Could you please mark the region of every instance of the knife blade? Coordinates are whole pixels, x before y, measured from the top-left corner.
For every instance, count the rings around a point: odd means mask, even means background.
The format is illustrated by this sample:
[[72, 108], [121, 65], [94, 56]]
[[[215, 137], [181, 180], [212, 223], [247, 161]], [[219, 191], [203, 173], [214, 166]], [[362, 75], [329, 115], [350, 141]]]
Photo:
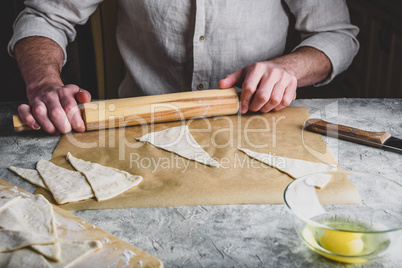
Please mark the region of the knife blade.
[[310, 131], [337, 138], [361, 144], [393, 151], [398, 153], [402, 153], [402, 139], [394, 137], [388, 132], [379, 132], [367, 131], [348, 126], [327, 122], [323, 120], [319, 119], [312, 118], [307, 120], [304, 125], [304, 129]]

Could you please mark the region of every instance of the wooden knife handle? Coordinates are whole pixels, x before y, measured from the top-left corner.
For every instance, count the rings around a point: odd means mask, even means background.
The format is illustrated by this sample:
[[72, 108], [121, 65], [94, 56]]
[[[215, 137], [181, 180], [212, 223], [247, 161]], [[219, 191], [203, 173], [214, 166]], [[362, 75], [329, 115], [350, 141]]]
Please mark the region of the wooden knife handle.
[[375, 132], [367, 131], [343, 125], [336, 124], [332, 123], [319, 119], [308, 119], [305, 123], [304, 128], [307, 130], [325, 135], [350, 141], [354, 142], [375, 147], [381, 147], [386, 140], [391, 137], [391, 134], [387, 132]]

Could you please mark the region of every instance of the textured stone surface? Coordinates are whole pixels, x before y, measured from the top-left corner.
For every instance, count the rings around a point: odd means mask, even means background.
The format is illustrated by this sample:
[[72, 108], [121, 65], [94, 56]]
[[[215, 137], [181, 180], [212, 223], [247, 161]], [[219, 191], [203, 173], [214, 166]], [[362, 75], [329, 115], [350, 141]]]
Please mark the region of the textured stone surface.
[[[73, 213], [102, 229], [161, 259], [166, 267], [335, 267], [346, 266], [325, 259], [310, 251], [297, 236], [292, 226], [288, 213], [283, 205], [232, 205], [228, 206], [209, 206], [154, 208], [78, 211]], [[292, 106], [306, 106], [313, 117], [321, 117], [325, 120], [375, 131], [387, 131], [402, 138], [402, 99], [333, 99], [320, 100], [296, 100]], [[35, 187], [20, 178], [6, 168], [12, 165], [29, 168], [33, 168], [39, 159], [50, 159], [59, 139], [40, 132], [13, 133], [11, 117], [16, 111], [17, 103], [1, 103], [0, 110], [0, 178], [33, 193]], [[353, 170], [382, 175], [402, 184], [402, 154], [399, 154], [335, 139], [324, 137], [343, 170]], [[402, 260], [402, 254], [390, 254], [372, 262], [357, 267], [399, 267]]]

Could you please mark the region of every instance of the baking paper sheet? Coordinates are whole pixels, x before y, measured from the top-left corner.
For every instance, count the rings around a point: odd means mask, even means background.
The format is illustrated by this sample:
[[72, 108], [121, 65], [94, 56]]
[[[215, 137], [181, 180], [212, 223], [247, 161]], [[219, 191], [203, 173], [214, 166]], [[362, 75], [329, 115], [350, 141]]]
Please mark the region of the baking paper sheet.
[[[319, 134], [303, 131], [302, 127], [309, 114], [305, 107], [289, 107], [280, 111], [264, 114], [237, 115], [139, 126], [68, 134], [63, 136], [55, 150], [51, 161], [60, 166], [74, 170], [65, 159], [67, 152], [71, 152], [74, 156], [85, 160], [120, 169], [134, 174], [143, 176], [144, 180], [140, 185], [112, 199], [100, 202], [93, 199], [63, 205], [59, 207], [70, 210], [152, 207], [207, 205], [250, 204], [274, 204], [283, 203], [283, 191], [293, 179], [287, 175], [254, 159], [237, 150], [237, 146], [264, 153], [268, 153], [315, 162], [337, 164], [329, 148]], [[186, 123], [193, 136], [209, 155], [220, 163], [220, 168], [215, 168], [185, 159], [177, 155], [157, 148], [149, 144], [138, 143], [135, 138], [147, 133], [171, 127]], [[330, 183], [322, 191], [323, 203], [355, 203], [359, 201], [358, 193], [352, 183], [346, 181], [338, 184]], [[45, 190], [37, 188], [36, 193], [40, 193], [54, 203], [51, 194]]]

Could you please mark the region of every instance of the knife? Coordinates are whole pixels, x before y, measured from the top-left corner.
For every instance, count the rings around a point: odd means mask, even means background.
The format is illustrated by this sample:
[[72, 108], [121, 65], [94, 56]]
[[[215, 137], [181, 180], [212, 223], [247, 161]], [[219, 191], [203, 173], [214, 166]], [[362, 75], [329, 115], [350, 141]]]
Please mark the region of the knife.
[[367, 131], [348, 126], [331, 123], [320, 119], [316, 119], [312, 118], [307, 120], [304, 125], [304, 129], [314, 132], [333, 137], [338, 138], [357, 143], [388, 150], [393, 151], [398, 153], [402, 153], [402, 139], [394, 137], [388, 132], [375, 132]]

